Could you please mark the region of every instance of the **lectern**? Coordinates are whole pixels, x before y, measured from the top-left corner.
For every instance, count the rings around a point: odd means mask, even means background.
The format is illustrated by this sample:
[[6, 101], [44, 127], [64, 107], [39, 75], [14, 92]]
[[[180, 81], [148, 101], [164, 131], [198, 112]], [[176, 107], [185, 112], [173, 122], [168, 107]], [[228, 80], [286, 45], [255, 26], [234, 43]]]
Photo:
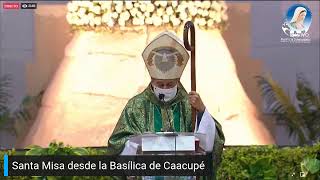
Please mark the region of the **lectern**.
[[[206, 155], [206, 139], [205, 141], [206, 136], [205, 134], [197, 133], [192, 133], [180, 132], [182, 133], [174, 132], [159, 132], [157, 133], [145, 133], [141, 135], [132, 136], [128, 139], [130, 143], [135, 143], [138, 147], [137, 151], [137, 155], [141, 156], [146, 155], [166, 155], [170, 156], [175, 155]], [[195, 180], [198, 178], [194, 176], [179, 176], [181, 177], [167, 176], [162, 177], [156, 176], [145, 176], [141, 178], [147, 180], [153, 180], [160, 179], [167, 180], [172, 179]]]

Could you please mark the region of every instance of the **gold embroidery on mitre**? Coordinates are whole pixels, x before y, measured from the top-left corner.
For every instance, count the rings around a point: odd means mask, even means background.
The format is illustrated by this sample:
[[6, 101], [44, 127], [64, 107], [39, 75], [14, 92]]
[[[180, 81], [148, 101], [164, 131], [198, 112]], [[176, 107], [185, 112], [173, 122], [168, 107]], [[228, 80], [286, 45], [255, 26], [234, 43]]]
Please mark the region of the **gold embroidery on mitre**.
[[179, 66], [179, 67], [183, 65], [183, 62], [184, 60], [181, 54], [175, 48], [169, 47], [157, 47], [159, 48], [155, 48], [149, 55], [147, 59], [147, 63], [150, 67], [151, 66], [155, 65], [156, 68], [162, 72], [165, 73], [172, 69], [175, 65]]

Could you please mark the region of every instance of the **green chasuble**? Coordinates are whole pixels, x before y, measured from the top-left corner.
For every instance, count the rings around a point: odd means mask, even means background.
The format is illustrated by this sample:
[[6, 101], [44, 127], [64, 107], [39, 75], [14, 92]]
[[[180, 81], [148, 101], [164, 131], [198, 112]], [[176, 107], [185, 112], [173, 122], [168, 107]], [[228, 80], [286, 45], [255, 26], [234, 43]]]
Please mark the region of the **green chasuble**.
[[[141, 93], [129, 100], [122, 113], [113, 132], [108, 141], [108, 152], [111, 154], [120, 154], [124, 148], [125, 143], [128, 139], [129, 136], [142, 134], [146, 132], [158, 132], [162, 130], [166, 131], [172, 126], [176, 132], [192, 132], [191, 110], [191, 106], [189, 103], [188, 94], [181, 84], [179, 82], [177, 94], [174, 99], [167, 102], [162, 102], [154, 95], [151, 84]], [[213, 163], [215, 171], [221, 161], [221, 157], [225, 138], [220, 124], [215, 119], [216, 129], [213, 152]]]

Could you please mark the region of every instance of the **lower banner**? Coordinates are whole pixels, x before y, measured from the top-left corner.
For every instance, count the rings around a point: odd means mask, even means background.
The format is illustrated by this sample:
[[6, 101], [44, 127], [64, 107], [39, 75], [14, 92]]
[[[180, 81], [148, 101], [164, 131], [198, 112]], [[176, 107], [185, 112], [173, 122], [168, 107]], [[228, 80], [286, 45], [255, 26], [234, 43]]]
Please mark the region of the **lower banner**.
[[11, 176], [208, 176], [212, 175], [213, 169], [212, 159], [211, 155], [144, 155], [142, 156], [9, 156], [7, 160], [4, 163], [4, 175]]

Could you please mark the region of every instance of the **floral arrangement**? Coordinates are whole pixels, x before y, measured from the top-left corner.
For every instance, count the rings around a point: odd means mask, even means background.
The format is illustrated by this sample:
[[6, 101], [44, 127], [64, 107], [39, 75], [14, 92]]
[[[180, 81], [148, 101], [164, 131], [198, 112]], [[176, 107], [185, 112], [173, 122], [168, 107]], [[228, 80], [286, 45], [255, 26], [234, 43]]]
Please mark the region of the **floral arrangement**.
[[74, 27], [94, 28], [101, 27], [111, 30], [117, 28], [123, 29], [139, 27], [147, 25], [151, 25], [156, 27], [165, 26], [177, 27], [190, 20], [198, 27], [207, 29], [210, 28], [215, 28], [222, 29], [228, 20], [227, 11], [227, 7], [224, 1], [205, 1], [193, 0], [185, 1], [172, 0], [168, 1], [160, 0], [156, 1], [152, 0], [134, 1], [122, 1], [118, 0], [116, 1], [72, 1], [67, 4], [68, 12], [66, 18], [69, 24], [70, 24]]

